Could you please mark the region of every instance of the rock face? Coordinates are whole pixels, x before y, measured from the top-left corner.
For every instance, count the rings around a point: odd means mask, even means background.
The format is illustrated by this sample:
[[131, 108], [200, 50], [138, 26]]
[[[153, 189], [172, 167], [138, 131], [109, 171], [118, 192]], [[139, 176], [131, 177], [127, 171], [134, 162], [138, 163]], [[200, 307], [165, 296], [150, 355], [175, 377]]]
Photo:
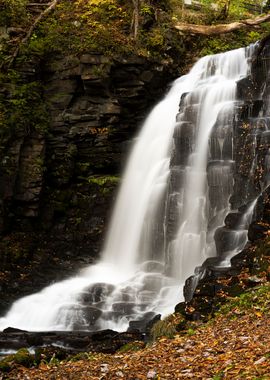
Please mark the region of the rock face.
[[[43, 98], [47, 109], [48, 127], [47, 131], [27, 130], [14, 133], [0, 151], [0, 255], [2, 264], [0, 270], [0, 313], [3, 313], [12, 301], [21, 295], [31, 293], [50, 283], [66, 276], [97, 258], [103, 240], [105, 227], [114, 197], [128, 149], [142, 121], [150, 108], [164, 92], [167, 85], [176, 74], [165, 64], [153, 62], [135, 56], [116, 60], [99, 54], [90, 53], [79, 56], [52, 57], [48, 61], [22, 65], [18, 69], [27, 84], [32, 81], [40, 81], [44, 89]], [[8, 87], [4, 89], [6, 97], [11, 96]]]
[[[218, 303], [222, 303], [227, 295], [231, 296], [239, 294], [245, 289], [265, 281], [269, 281], [269, 247], [270, 215], [270, 197], [269, 176], [270, 162], [269, 158], [270, 146], [270, 129], [269, 84], [268, 75], [270, 68], [269, 60], [270, 54], [270, 39], [266, 38], [258, 45], [253, 58], [250, 75], [238, 82], [238, 95], [239, 99], [234, 122], [234, 143], [233, 156], [235, 161], [233, 194], [230, 200], [233, 212], [227, 215], [224, 226], [216, 230], [215, 237], [218, 257], [207, 259], [202, 266], [196, 269], [195, 274], [187, 280], [184, 289], [186, 304], [179, 304], [175, 309], [185, 314], [187, 318], [196, 319], [203, 319], [216, 310]], [[239, 226], [248, 229], [248, 237], [249, 241], [244, 250], [231, 259], [231, 266], [221, 268], [219, 262], [226, 257], [226, 252], [231, 249], [232, 234]], [[257, 198], [257, 202], [251, 215], [251, 223], [243, 216]]]

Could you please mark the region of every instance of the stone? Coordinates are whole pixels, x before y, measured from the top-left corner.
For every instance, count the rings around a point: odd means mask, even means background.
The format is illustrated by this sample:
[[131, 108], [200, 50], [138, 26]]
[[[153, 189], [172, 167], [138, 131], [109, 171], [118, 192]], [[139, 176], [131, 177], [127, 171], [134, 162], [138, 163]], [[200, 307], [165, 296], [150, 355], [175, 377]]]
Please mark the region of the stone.
[[88, 322], [90, 326], [95, 324], [97, 320], [101, 317], [102, 313], [102, 311], [101, 310], [97, 308], [92, 306], [89, 306], [85, 308], [84, 307], [83, 311], [86, 321]]
[[85, 289], [81, 296], [82, 302], [86, 304], [89, 303], [95, 303], [99, 302], [103, 300], [109, 295], [111, 294], [115, 287], [115, 286], [111, 284], [101, 283], [97, 283], [87, 288], [89, 289]]
[[4, 329], [3, 332], [4, 333], [9, 333], [7, 334], [14, 333], [22, 333], [27, 331], [25, 330], [24, 330], [16, 328], [10, 327], [8, 327]]
[[261, 239], [262, 239], [265, 237], [269, 230], [269, 226], [259, 222], [254, 221], [254, 222], [251, 223], [248, 230], [248, 237], [250, 241], [255, 241]]
[[159, 320], [160, 320], [161, 316], [160, 314], [156, 315], [155, 314], [154, 312], [148, 312], [142, 315], [141, 315], [139, 319], [129, 321], [129, 326], [127, 331], [130, 332], [135, 331], [139, 331], [146, 334], [146, 341], [150, 336], [150, 331], [153, 325]]
[[108, 102], [101, 106], [100, 111], [103, 115], [105, 115], [110, 114], [108, 115], [120, 114], [121, 110], [121, 108], [118, 104], [118, 102]]
[[80, 62], [84, 64], [96, 65], [110, 63], [110, 59], [108, 57], [98, 54], [84, 54], [80, 56]]
[[215, 240], [218, 255], [233, 250], [238, 246], [241, 246], [242, 242], [245, 242], [246, 238], [246, 236], [245, 232], [242, 233], [231, 230], [225, 227], [221, 227], [216, 230], [214, 238]]
[[42, 335], [38, 333], [32, 333], [34, 334], [29, 334], [26, 336], [26, 340], [29, 346], [42, 346], [44, 341]]
[[251, 102], [252, 101], [254, 84], [251, 77], [249, 75], [249, 77], [241, 79], [241, 80], [237, 82], [237, 98], [242, 99], [247, 99]]
[[58, 57], [60, 58], [55, 57], [51, 60], [47, 60], [45, 67], [45, 71], [51, 73], [55, 73], [62, 72], [66, 70], [70, 70], [76, 68], [80, 64], [80, 60], [77, 57], [73, 56], [68, 56], [64, 57]]
[[135, 303], [131, 302], [117, 302], [113, 304], [112, 305], [112, 310], [118, 313], [120, 314], [118, 315], [128, 315], [133, 313], [134, 312], [134, 308], [136, 305]]
[[233, 229], [235, 229], [241, 226], [240, 225], [241, 218], [243, 214], [239, 212], [233, 212], [228, 214], [225, 219], [225, 225], [230, 228]]
[[[38, 334], [42, 340], [42, 347], [38, 349], [39, 353], [38, 357], [49, 358], [54, 357], [60, 360], [65, 359], [69, 354], [87, 351], [109, 353], [114, 353], [122, 346], [130, 342], [143, 340], [143, 334], [136, 332], [119, 333], [112, 330], [104, 330], [96, 333], [92, 333], [84, 331], [60, 332], [42, 332]], [[34, 334], [26, 331], [22, 332], [18, 331], [17, 333], [8, 333], [0, 332], [0, 342], [1, 348], [6, 348], [18, 350], [22, 348], [24, 349], [31, 346], [31, 338], [28, 337]], [[53, 347], [56, 342], [62, 348]]]

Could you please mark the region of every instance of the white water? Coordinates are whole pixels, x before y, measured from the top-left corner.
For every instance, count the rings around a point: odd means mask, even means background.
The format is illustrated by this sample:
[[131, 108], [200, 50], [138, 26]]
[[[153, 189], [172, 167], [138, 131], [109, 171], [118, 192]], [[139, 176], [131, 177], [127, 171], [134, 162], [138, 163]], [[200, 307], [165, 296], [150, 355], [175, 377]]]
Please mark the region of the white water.
[[[31, 331], [112, 328], [124, 331], [128, 326], [129, 321], [144, 317], [149, 319], [156, 313], [166, 314], [173, 311], [175, 305], [182, 300], [182, 289], [185, 279], [193, 273], [195, 267], [201, 264], [207, 257], [215, 255], [215, 247], [213, 238], [216, 228], [223, 224], [224, 217], [228, 212], [233, 180], [231, 166], [232, 156], [224, 161], [223, 154], [225, 137], [231, 133], [230, 121], [234, 108], [236, 81], [247, 74], [248, 68], [245, 48], [230, 52], [201, 59], [188, 74], [175, 81], [171, 89], [164, 99], [152, 111], [144, 124], [135, 144], [126, 169], [102, 256], [100, 262], [87, 268], [73, 278], [52, 285], [33, 295], [25, 297], [14, 303], [7, 315], [0, 319], [0, 329], [11, 326]], [[170, 167], [171, 153], [173, 149], [173, 132], [178, 128], [181, 134], [181, 125], [186, 121], [191, 122], [195, 132], [191, 140], [190, 152], [185, 165], [177, 164], [175, 168]], [[215, 128], [221, 131], [216, 139], [220, 152], [220, 158], [213, 157], [213, 168], [207, 173], [207, 166], [212, 153], [209, 149], [209, 138]], [[176, 233], [173, 238], [169, 237], [167, 224], [169, 212], [169, 206], [172, 199], [177, 199]], [[177, 190], [170, 193], [168, 184], [173, 175], [174, 170], [182, 173], [182, 181]], [[223, 194], [215, 201], [210, 199], [213, 195], [213, 191], [208, 185], [207, 175]], [[182, 110], [175, 121], [182, 95]], [[161, 239], [155, 235], [156, 229], [161, 230]], [[156, 238], [161, 240], [156, 250], [155, 245]], [[158, 222], [160, 215], [165, 219], [162, 223]]]

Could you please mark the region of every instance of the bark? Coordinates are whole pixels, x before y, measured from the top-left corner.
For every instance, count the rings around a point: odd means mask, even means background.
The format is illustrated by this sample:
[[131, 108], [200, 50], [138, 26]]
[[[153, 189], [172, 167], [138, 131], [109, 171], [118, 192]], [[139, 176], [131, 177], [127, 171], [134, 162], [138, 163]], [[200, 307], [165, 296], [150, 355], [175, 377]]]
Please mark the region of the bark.
[[224, 20], [228, 18], [230, 6], [230, 0], [227, 0], [225, 3], [225, 4], [223, 8], [222, 15]]
[[133, 6], [134, 7], [133, 16], [131, 27], [131, 31], [134, 38], [136, 39], [138, 34], [139, 27], [139, 23], [140, 7], [140, 0], [132, 0]]
[[176, 29], [180, 31], [189, 33], [194, 34], [199, 34], [208, 36], [229, 33], [239, 29], [244, 28], [255, 27], [260, 24], [266, 22], [270, 20], [270, 12], [266, 15], [257, 17], [258, 18], [242, 20], [238, 22], [234, 22], [229, 24], [207, 25], [201, 25], [181, 23], [177, 23], [175, 26]]
[[18, 45], [12, 56], [11, 60], [9, 64], [9, 67], [11, 67], [14, 61], [18, 55], [20, 50], [21, 45], [26, 44], [30, 38], [33, 32], [37, 25], [43, 18], [47, 16], [47, 14], [51, 12], [56, 6], [59, 2], [61, 0], [53, 0], [53, 1], [49, 3], [48, 7], [42, 12], [40, 13], [34, 21], [32, 25], [28, 31], [26, 35]]

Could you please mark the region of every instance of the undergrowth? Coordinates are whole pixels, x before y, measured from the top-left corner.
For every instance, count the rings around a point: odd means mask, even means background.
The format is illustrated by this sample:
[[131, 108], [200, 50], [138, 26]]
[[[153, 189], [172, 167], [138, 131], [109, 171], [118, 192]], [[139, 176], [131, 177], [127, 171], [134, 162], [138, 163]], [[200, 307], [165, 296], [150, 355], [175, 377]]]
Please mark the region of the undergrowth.
[[14, 70], [9, 70], [9, 72], [5, 75], [0, 76], [0, 85], [2, 89], [0, 93], [0, 154], [2, 154], [9, 139], [14, 133], [19, 134], [28, 135], [34, 131], [42, 135], [46, 133], [48, 128], [49, 119], [46, 107], [43, 98], [43, 88], [40, 82], [34, 81], [26, 83], [18, 72]]
[[224, 304], [220, 308], [216, 315], [226, 315], [233, 318], [239, 315], [243, 315], [248, 312], [254, 314], [259, 317], [263, 314], [268, 314], [270, 310], [270, 283], [269, 283], [256, 287], [247, 290], [238, 297], [229, 300]]
[[[223, 21], [219, 20], [223, 2], [219, 1], [218, 6], [214, 9], [209, 1], [202, 1], [201, 7], [197, 10], [186, 8], [180, 0], [158, 1], [142, 0], [140, 4], [140, 18], [138, 35], [135, 39], [132, 33], [133, 7], [132, 3], [121, 0], [61, 0], [52, 13], [38, 24], [27, 44], [20, 47], [20, 61], [28, 60], [35, 56], [45, 59], [49, 55], [53, 53], [78, 54], [91, 51], [99, 52], [112, 57], [134, 54], [155, 59], [172, 59], [183, 63], [185, 55], [199, 56], [218, 53], [247, 45], [263, 37], [270, 32], [268, 23], [264, 24], [255, 31], [246, 30], [215, 37], [199, 37], [180, 33], [173, 27], [178, 21], [202, 24], [210, 24]], [[27, 30], [33, 21], [29, 14], [27, 6], [28, 0], [4, 0], [4, 6], [0, 7], [0, 26], [13, 27], [20, 27]], [[229, 14], [225, 22], [231, 22], [237, 19], [254, 16], [242, 7], [241, 2], [232, 1]], [[0, 55], [3, 62], [8, 59], [10, 52], [13, 48], [8, 39], [0, 39]]]

